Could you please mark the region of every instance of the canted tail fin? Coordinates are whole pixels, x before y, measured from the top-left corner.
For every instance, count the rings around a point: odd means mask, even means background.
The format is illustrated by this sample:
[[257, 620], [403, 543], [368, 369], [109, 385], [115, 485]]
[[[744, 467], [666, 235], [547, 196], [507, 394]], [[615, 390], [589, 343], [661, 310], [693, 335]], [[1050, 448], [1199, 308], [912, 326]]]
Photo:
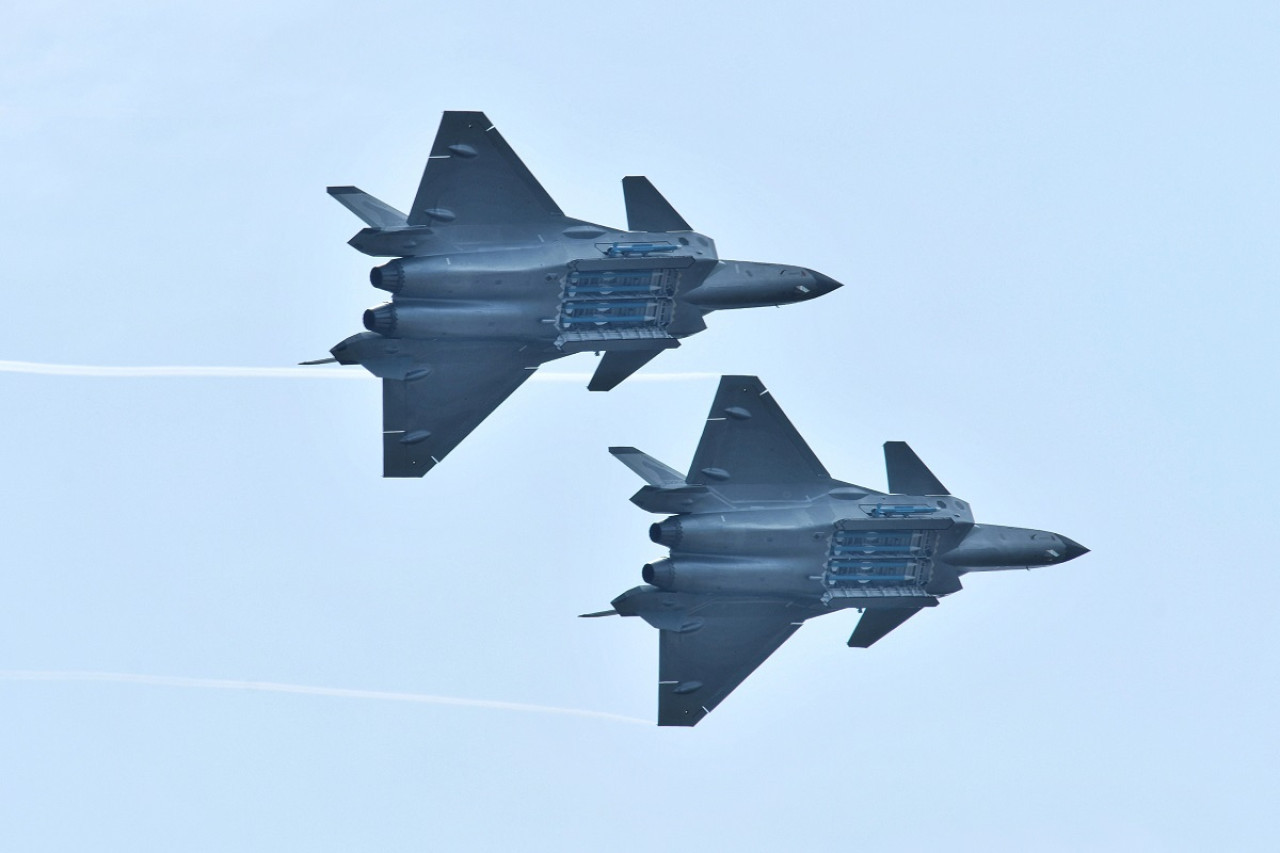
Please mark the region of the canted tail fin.
[[610, 447], [609, 452], [649, 484], [661, 488], [673, 488], [686, 485], [684, 476], [670, 467], [633, 447]]
[[[594, 374], [587, 388], [592, 391], [607, 391], [611, 390], [669, 347], [656, 346], [648, 349], [605, 350]], [[678, 341], [673, 342], [678, 346]]]
[[627, 176], [622, 181], [628, 219], [628, 229], [632, 231], [658, 232], [691, 231], [691, 227], [659, 192], [645, 176]]
[[847, 643], [848, 647], [861, 648], [868, 648], [921, 610], [922, 607], [902, 608], [866, 609], [860, 619]]
[[368, 225], [374, 228], [382, 228], [404, 226], [407, 220], [406, 215], [376, 198], [353, 186], [337, 186], [326, 188], [329, 194]]
[[889, 492], [893, 494], [920, 495], [950, 495], [950, 491], [945, 487], [919, 458], [906, 442], [890, 441], [884, 443], [884, 450]]

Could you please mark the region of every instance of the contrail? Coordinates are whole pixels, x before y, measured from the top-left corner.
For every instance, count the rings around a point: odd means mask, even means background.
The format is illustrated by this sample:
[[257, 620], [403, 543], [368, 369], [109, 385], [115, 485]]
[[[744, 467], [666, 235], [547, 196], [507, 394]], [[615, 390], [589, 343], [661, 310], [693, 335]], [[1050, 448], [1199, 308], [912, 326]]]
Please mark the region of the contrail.
[[[99, 366], [0, 360], [0, 373], [107, 378], [272, 378], [295, 379], [374, 379], [367, 371], [312, 367], [168, 366]], [[685, 373], [639, 373], [631, 377], [629, 381], [669, 382], [717, 379], [720, 374], [710, 373], [689, 372]], [[589, 382], [593, 374], [588, 373], [537, 372], [530, 379], [541, 382]]]
[[89, 671], [54, 671], [0, 670], [0, 680], [15, 681], [78, 681], [124, 683], [157, 686], [264, 692], [452, 706], [585, 717], [632, 724], [652, 725], [648, 720], [604, 712], [520, 703], [462, 698], [424, 694], [312, 686], [272, 682], [159, 676], [125, 673]]
[[14, 361], [0, 361], [0, 372], [41, 375], [91, 377], [142, 378], [182, 377], [189, 378], [306, 378], [341, 379], [364, 378], [371, 375], [364, 371], [329, 370], [298, 367], [166, 366], [133, 367], [60, 364]]

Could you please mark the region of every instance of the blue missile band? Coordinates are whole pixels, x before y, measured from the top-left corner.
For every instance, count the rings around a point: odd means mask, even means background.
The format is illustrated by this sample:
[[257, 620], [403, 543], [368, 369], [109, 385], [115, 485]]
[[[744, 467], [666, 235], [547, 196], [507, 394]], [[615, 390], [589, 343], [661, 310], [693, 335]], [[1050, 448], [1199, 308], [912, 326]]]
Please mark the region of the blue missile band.
[[564, 310], [581, 310], [585, 309], [596, 310], [606, 310], [618, 308], [647, 308], [651, 303], [644, 301], [629, 300], [592, 301], [579, 300], [565, 303]]
[[865, 573], [888, 569], [907, 570], [913, 568], [913, 564], [908, 562], [893, 562], [887, 561], [868, 564], [862, 561], [853, 561], [838, 558], [830, 560], [829, 564], [832, 570], [855, 571], [860, 570]]
[[595, 296], [606, 295], [614, 293], [653, 293], [653, 288], [647, 285], [632, 286], [616, 285], [604, 285], [587, 287], [574, 285], [570, 285], [567, 289], [569, 297]]
[[934, 513], [938, 512], [938, 508], [926, 506], [896, 505], [888, 506], [877, 506], [872, 509], [867, 511], [870, 516], [875, 517], [907, 516], [908, 515]]
[[608, 317], [596, 316], [579, 318], [571, 317], [563, 318], [562, 322], [569, 323], [587, 323], [608, 325], [623, 322], [638, 322], [647, 320], [645, 315], [628, 315], [626, 316], [606, 316]]
[[881, 576], [862, 576], [840, 575], [830, 575], [829, 579], [831, 583], [857, 583], [860, 585], [867, 585], [876, 583], [889, 582], [897, 583], [918, 580], [913, 576], [909, 575]]
[[621, 244], [615, 243], [604, 253], [610, 257], [633, 255], [642, 255], [652, 253], [664, 253], [676, 251], [677, 245], [666, 243], [661, 244], [649, 243]]

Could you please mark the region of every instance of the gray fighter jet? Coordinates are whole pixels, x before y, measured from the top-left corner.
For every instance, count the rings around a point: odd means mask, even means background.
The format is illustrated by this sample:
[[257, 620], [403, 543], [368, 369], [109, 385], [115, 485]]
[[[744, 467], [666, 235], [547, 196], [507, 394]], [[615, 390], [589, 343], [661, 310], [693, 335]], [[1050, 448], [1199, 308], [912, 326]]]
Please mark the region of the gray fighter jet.
[[631, 500], [646, 511], [674, 515], [650, 527], [650, 539], [670, 549], [670, 555], [642, 567], [643, 584], [614, 599], [612, 610], [583, 616], [639, 616], [660, 631], [658, 725], [693, 726], [715, 708], [807, 619], [852, 607], [862, 613], [847, 645], [867, 648], [924, 608], [961, 589], [960, 575], [970, 572], [1058, 565], [1088, 552], [1069, 538], [1051, 532], [975, 523], [968, 504], [952, 496], [904, 441], [884, 444], [889, 493], [832, 479], [756, 376], [724, 376], [687, 477], [631, 447], [610, 447], [610, 452], [648, 482]]
[[349, 243], [364, 254], [397, 258], [371, 270], [371, 284], [392, 294], [392, 301], [364, 312], [365, 331], [340, 342], [321, 363], [360, 364], [383, 380], [384, 477], [420, 477], [432, 468], [545, 362], [585, 350], [604, 354], [588, 387], [597, 392], [610, 390], [661, 352], [705, 328], [704, 316], [714, 310], [777, 305], [813, 299], [841, 286], [836, 280], [799, 266], [719, 260], [712, 239], [695, 232], [643, 176], [622, 179], [629, 228], [621, 230], [566, 217], [482, 112], [445, 112], [408, 216], [354, 187], [329, 187], [328, 193], [368, 224]]

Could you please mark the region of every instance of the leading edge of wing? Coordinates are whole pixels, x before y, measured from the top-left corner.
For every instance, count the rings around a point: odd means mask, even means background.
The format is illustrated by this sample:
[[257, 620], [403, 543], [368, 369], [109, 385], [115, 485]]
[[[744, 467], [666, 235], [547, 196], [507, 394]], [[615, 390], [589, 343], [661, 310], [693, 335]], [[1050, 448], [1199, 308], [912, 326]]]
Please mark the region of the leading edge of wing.
[[516, 353], [496, 347], [469, 347], [453, 345], [420, 351], [402, 378], [383, 377], [383, 440], [385, 477], [421, 477], [434, 467], [532, 375], [537, 364], [529, 365]]
[[483, 112], [447, 111], [443, 115], [419, 188], [408, 217], [408, 225], [495, 225], [539, 221], [563, 216], [562, 211], [519, 158]]
[[687, 478], [689, 483], [769, 484], [826, 483], [831, 481], [830, 475], [786, 416], [757, 376], [722, 376], [721, 380]]
[[713, 600], [691, 608], [680, 630], [660, 630], [659, 699], [658, 726], [694, 726], [720, 703], [799, 628], [806, 614], [801, 609], [779, 600]]

